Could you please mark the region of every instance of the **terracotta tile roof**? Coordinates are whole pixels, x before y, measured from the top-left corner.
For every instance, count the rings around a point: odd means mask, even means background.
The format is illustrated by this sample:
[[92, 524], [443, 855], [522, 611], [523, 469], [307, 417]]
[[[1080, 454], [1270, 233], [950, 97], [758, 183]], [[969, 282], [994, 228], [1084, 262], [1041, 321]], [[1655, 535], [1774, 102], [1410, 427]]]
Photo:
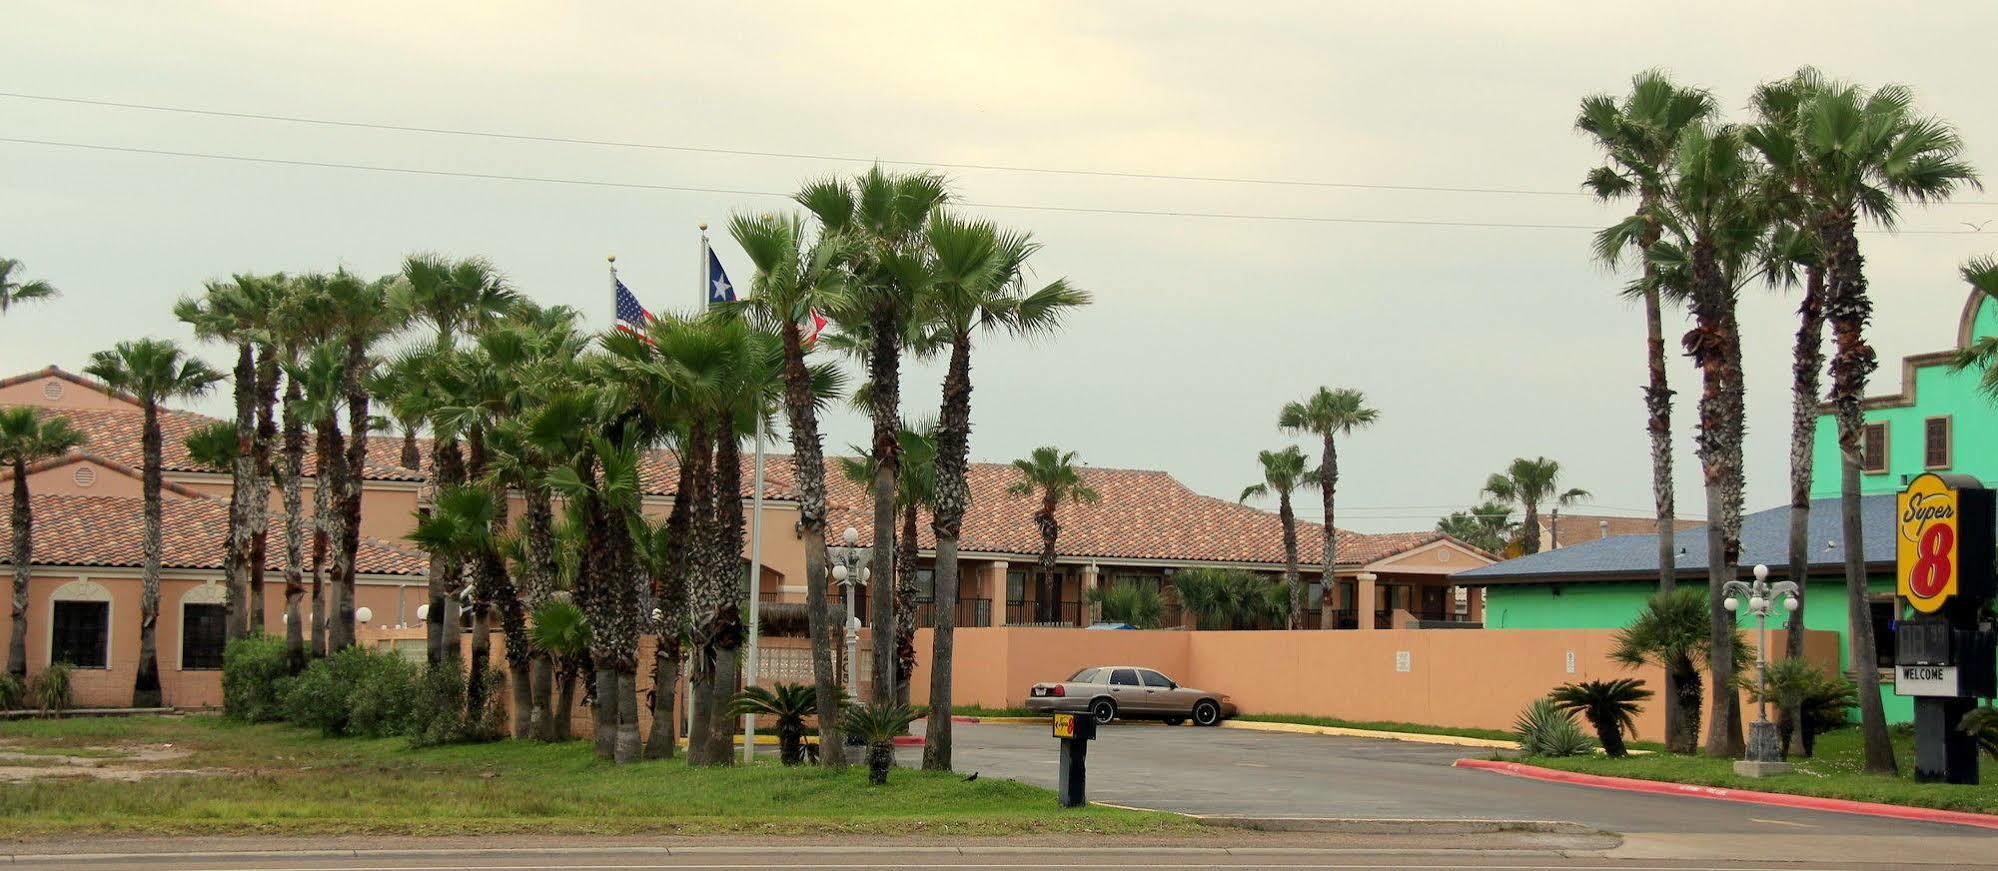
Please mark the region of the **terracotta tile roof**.
[[[89, 462], [136, 480], [143, 480], [142, 473], [139, 469], [85, 450], [78, 450], [32, 464], [27, 469], [29, 475], [82, 462]], [[163, 493], [183, 498], [205, 499], [210, 497], [203, 492], [169, 480], [162, 480], [161, 485]], [[11, 481], [13, 476], [10, 468], [0, 468], [0, 481]]]
[[[51, 408], [43, 411], [69, 419], [73, 426], [87, 434], [90, 439], [84, 450], [134, 468], [140, 467], [143, 462], [142, 444], [143, 414], [140, 410], [98, 410]], [[170, 472], [202, 472], [227, 473], [193, 462], [185, 447], [184, 439], [197, 429], [226, 421], [194, 412], [163, 409], [160, 418], [162, 437], [162, 468]], [[401, 438], [371, 436], [365, 475], [367, 480], [424, 481], [423, 472], [402, 467], [399, 463]], [[306, 475], [316, 474], [315, 458], [308, 445], [305, 468]]]
[[[34, 537], [35, 563], [44, 565], [142, 567], [144, 524], [141, 500], [135, 498], [64, 495], [32, 496], [35, 518]], [[227, 532], [227, 504], [221, 500], [196, 498], [163, 501], [163, 567], [185, 569], [221, 569]], [[373, 539], [363, 539], [357, 558], [357, 570], [363, 574], [420, 575], [427, 571], [428, 557]], [[11, 552], [11, 530], [0, 529], [0, 555]], [[281, 547], [269, 554], [271, 571], [282, 568]], [[11, 510], [12, 498], [0, 494], [0, 515]], [[281, 524], [281, 516], [273, 515], [272, 524]]]

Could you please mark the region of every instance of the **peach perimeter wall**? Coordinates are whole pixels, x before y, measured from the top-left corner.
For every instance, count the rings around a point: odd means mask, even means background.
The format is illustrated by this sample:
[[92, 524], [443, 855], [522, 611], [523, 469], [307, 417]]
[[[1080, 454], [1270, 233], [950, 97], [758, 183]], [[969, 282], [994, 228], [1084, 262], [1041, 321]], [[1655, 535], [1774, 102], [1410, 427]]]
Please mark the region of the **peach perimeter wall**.
[[[953, 705], [1005, 708], [1022, 706], [1033, 682], [1061, 679], [1088, 665], [1131, 665], [1155, 668], [1183, 684], [1228, 695], [1243, 713], [1304, 715], [1356, 721], [1388, 721], [1471, 728], [1508, 729], [1526, 703], [1565, 682], [1637, 676], [1654, 692], [1663, 691], [1663, 673], [1652, 667], [1629, 669], [1608, 659], [1615, 630], [1385, 630], [1369, 632], [1209, 631], [1193, 632], [1023, 628], [958, 628], [953, 666]], [[1836, 668], [1838, 635], [1812, 630], [1806, 636], [1806, 658]], [[1658, 741], [1663, 733], [1662, 705], [1654, 698], [1637, 719], [1640, 738]], [[923, 652], [913, 683], [912, 700], [927, 703], [929, 630], [922, 630], [916, 647]], [[1771, 631], [1772, 654], [1783, 650], [1782, 633]], [[1406, 672], [1396, 668], [1399, 652], [1408, 653]], [[1568, 672], [1568, 653], [1574, 654], [1574, 672]]]

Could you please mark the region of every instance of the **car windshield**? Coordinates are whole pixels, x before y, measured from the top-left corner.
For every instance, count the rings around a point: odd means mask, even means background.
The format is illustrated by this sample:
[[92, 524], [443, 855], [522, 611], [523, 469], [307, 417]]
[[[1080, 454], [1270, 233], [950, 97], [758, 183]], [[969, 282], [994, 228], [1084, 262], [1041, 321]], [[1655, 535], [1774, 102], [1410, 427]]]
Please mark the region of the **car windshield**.
[[1088, 683], [1092, 681], [1099, 669], [1095, 667], [1090, 667], [1079, 670], [1068, 678], [1068, 682]]

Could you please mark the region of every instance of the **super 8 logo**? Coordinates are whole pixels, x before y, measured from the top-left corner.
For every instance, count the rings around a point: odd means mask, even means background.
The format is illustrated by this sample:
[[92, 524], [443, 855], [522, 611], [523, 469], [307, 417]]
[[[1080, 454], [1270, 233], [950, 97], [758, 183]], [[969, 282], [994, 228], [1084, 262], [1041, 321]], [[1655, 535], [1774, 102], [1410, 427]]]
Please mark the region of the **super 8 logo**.
[[1897, 551], [1897, 593], [1919, 612], [1933, 613], [1957, 592], [1960, 569], [1960, 502], [1958, 492], [1935, 475], [1925, 474], [1917, 478], [1899, 495], [1896, 525]]

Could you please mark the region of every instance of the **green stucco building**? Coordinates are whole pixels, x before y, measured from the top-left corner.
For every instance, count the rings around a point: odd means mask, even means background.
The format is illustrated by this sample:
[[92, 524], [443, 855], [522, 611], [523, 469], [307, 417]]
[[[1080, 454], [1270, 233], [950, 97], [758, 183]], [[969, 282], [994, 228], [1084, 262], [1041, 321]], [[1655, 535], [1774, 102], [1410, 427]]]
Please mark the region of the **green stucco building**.
[[[1863, 541], [1858, 543], [1869, 571], [1876, 665], [1891, 664], [1896, 606], [1893, 595], [1895, 494], [1912, 478], [1926, 471], [1958, 471], [1998, 485], [1998, 453], [1983, 448], [1998, 442], [1998, 402], [1980, 390], [1978, 371], [1952, 372], [1947, 364], [1955, 349], [1907, 357], [1898, 371], [1884, 365], [1874, 381], [1897, 390], [1865, 399], [1867, 457], [1862, 474]], [[1607, 538], [1494, 564], [1454, 575], [1456, 583], [1485, 589], [1484, 618], [1487, 629], [1608, 628], [1628, 625], [1657, 587], [1657, 535], [1628, 535]], [[1839, 520], [1840, 460], [1832, 418], [1820, 416], [1815, 440], [1810, 567], [1806, 581], [1806, 627], [1847, 634], [1847, 603], [1842, 572], [1846, 549]], [[1740, 576], [1746, 580], [1757, 563], [1768, 565], [1777, 580], [1788, 570], [1789, 508], [1780, 505], [1744, 517]], [[1675, 537], [1676, 575], [1681, 585], [1706, 584], [1706, 528], [1681, 530]], [[1959, 318], [1957, 348], [1978, 337], [1998, 335], [1998, 302], [1974, 293]], [[1883, 686], [1888, 717], [1893, 723], [1912, 720], [1912, 703]], [[1841, 643], [1841, 665], [1851, 669], [1849, 647]]]

